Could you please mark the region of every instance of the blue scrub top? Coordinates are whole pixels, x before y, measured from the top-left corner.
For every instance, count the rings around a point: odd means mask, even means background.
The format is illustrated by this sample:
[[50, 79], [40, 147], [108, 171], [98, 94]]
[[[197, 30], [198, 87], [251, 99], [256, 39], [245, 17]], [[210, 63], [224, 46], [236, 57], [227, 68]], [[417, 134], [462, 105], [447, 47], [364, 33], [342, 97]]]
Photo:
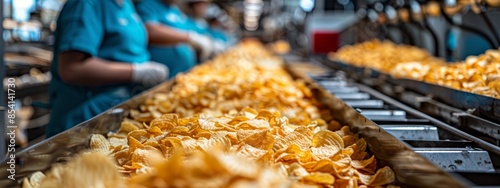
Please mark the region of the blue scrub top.
[[225, 31], [218, 29], [210, 28], [209, 30], [210, 34], [213, 38], [221, 41], [227, 43], [229, 42], [229, 40], [228, 36], [227, 36]]
[[[169, 27], [180, 30], [185, 31], [191, 30], [192, 28], [188, 23], [188, 17], [182, 13], [177, 6], [165, 4], [162, 0], [142, 0], [135, 4], [135, 6], [137, 11], [145, 23], [154, 24], [162, 24]], [[187, 44], [181, 44], [166, 46], [168, 45], [149, 45], [148, 49], [151, 55], [151, 60], [164, 64], [170, 68], [169, 76], [173, 77], [178, 73], [187, 71], [196, 65], [196, 58], [195, 51]]]
[[210, 36], [210, 28], [207, 22], [203, 20], [197, 19], [192, 17], [188, 17], [188, 23], [190, 24], [194, 31], [198, 32], [197, 33]]
[[141, 63], [149, 60], [149, 55], [147, 49], [147, 34], [141, 19], [136, 13], [131, 0], [68, 0], [63, 8], [57, 21], [57, 27], [55, 34], [54, 56], [51, 69], [53, 75], [50, 86], [51, 119], [46, 132], [48, 138], [93, 117], [143, 91], [145, 88], [139, 85], [129, 84], [114, 85], [97, 87], [88, 87], [64, 83], [59, 74], [57, 57], [59, 53], [73, 50], [83, 52], [95, 57], [112, 61]]
[[219, 40], [223, 42], [229, 42], [229, 40], [224, 31], [220, 29], [211, 28], [205, 20], [196, 19], [192, 17], [189, 17], [188, 19], [188, 23], [190, 24], [194, 31], [198, 32], [197, 33], [209, 36], [214, 39]]

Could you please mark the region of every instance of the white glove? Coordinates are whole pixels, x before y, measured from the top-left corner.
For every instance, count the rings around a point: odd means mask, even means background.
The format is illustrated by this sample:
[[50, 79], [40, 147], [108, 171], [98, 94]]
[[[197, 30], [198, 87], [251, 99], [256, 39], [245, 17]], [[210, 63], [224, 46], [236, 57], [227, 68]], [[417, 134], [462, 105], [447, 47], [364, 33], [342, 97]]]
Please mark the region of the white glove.
[[141, 83], [145, 86], [148, 87], [152, 87], [161, 83], [167, 80], [169, 73], [169, 68], [166, 66], [162, 64], [154, 62], [145, 62], [147, 63], [133, 64], [132, 81], [136, 83]]
[[215, 40], [214, 43], [214, 50], [213, 50], [215, 54], [217, 54], [222, 52], [226, 50], [227, 48], [227, 47], [226, 43], [220, 40]]
[[188, 35], [190, 42], [191, 43], [197, 47], [199, 47], [201, 51], [201, 59], [207, 59], [211, 56], [213, 47], [213, 40], [209, 37], [202, 35], [199, 34], [195, 32], [189, 32]]

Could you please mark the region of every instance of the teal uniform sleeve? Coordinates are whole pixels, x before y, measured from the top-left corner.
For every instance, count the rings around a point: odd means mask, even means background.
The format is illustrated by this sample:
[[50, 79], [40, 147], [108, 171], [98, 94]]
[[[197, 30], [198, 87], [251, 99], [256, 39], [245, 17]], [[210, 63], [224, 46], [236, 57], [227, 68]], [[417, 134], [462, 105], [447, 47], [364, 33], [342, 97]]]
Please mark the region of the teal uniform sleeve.
[[97, 56], [100, 45], [104, 36], [104, 30], [102, 20], [102, 11], [97, 4], [100, 0], [68, 0], [65, 6], [70, 6], [64, 10], [72, 10], [61, 12], [59, 19], [58, 26], [58, 30], [63, 32], [58, 33], [59, 37], [58, 52], [63, 52], [73, 50], [84, 52], [92, 56]]
[[154, 7], [157, 6], [158, 6], [156, 1], [154, 0], [142, 0], [135, 4], [135, 9], [142, 19], [144, 23], [159, 23], [160, 21], [159, 13], [156, 11], [155, 10], [159, 7]]

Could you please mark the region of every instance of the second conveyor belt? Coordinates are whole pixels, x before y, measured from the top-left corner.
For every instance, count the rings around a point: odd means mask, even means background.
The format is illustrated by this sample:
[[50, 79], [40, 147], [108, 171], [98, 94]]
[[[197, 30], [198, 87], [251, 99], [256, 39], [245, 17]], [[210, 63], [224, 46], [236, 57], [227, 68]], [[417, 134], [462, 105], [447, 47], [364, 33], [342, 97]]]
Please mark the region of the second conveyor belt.
[[[326, 70], [319, 73], [310, 74], [312, 79], [338, 98], [342, 100], [355, 109], [364, 116], [376, 123], [385, 130], [406, 143], [416, 152], [427, 158], [440, 167], [448, 171], [459, 174], [469, 182], [471, 186], [479, 187], [500, 186], [500, 181], [493, 177], [498, 177], [500, 174], [494, 170], [500, 168], [500, 160], [498, 147], [473, 136], [410, 107], [379, 92], [365, 85], [354, 82], [346, 77], [351, 75], [325, 67], [318, 64], [321, 70]], [[300, 70], [300, 64], [290, 66]], [[311, 67], [310, 64], [305, 67]]]

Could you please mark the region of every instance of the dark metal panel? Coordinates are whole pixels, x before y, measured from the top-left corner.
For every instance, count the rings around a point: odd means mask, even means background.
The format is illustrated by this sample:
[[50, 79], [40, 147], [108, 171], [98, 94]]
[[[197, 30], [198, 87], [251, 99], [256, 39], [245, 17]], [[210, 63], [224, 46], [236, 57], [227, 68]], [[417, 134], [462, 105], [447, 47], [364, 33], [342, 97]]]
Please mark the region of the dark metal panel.
[[[5, 121], [5, 110], [6, 106], [4, 93], [5, 93], [3, 85], [3, 80], [5, 73], [5, 64], [3, 56], [4, 56], [4, 50], [3, 29], [3, 24], [0, 24], [0, 57], [1, 55], [0, 62], [0, 87], [2, 90], [2, 92], [0, 92], [0, 125], [3, 125]], [[5, 139], [6, 137], [5, 128], [5, 124], [4, 126], [0, 126], [0, 161], [3, 161], [6, 151]], [[3, 5], [3, 1], [4, 0], [0, 1], [0, 23], [3, 23], [4, 12]]]

